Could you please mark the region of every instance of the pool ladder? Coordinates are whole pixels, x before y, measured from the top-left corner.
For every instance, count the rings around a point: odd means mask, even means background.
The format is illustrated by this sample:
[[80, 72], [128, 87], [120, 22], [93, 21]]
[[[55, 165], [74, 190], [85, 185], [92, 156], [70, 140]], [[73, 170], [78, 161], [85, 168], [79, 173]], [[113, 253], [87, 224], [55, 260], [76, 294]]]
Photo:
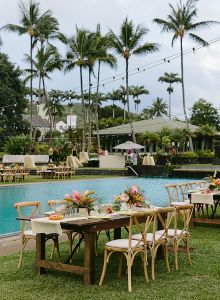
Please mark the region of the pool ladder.
[[133, 173], [138, 177], [139, 177], [138, 173], [130, 166], [127, 166], [128, 169], [129, 167], [130, 171], [131, 169]]

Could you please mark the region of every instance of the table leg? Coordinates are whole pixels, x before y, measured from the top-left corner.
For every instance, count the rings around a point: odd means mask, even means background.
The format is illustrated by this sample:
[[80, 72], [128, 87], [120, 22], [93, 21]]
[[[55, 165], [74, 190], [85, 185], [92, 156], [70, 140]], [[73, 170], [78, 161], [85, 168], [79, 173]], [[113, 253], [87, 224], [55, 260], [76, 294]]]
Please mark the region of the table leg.
[[119, 227], [120, 228], [115, 228], [114, 231], [114, 239], [120, 239], [121, 237], [121, 228]]
[[89, 269], [89, 271], [84, 274], [84, 280], [85, 284], [93, 284], [94, 282], [94, 257], [95, 253], [94, 249], [95, 249], [96, 236], [96, 232], [85, 232], [84, 235], [85, 248], [84, 259], [84, 267]]
[[46, 235], [43, 233], [38, 233], [40, 234], [36, 234], [36, 255], [35, 270], [38, 275], [44, 274], [45, 270], [44, 268], [39, 266], [39, 262], [42, 260], [45, 260], [45, 251]]

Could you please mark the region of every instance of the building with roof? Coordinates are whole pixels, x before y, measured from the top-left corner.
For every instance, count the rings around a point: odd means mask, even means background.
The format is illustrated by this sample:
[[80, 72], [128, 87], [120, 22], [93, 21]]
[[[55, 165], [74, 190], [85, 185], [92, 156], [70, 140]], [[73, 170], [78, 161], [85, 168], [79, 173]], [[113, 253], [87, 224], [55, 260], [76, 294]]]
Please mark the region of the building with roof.
[[[135, 134], [141, 134], [146, 132], [159, 133], [161, 132], [163, 128], [167, 128], [172, 130], [177, 129], [187, 129], [186, 122], [173, 119], [166, 117], [162, 116], [160, 117], [154, 117], [149, 119], [133, 122], [133, 126]], [[100, 130], [99, 132], [102, 142], [105, 146], [105, 149], [107, 149], [111, 152], [114, 146], [131, 139], [131, 130], [130, 123], [117, 126]], [[194, 125], [189, 124], [190, 131], [193, 133], [197, 132], [199, 129], [199, 127]], [[215, 137], [220, 135], [220, 133], [216, 131]], [[214, 137], [211, 137], [211, 145]]]
[[[44, 119], [40, 116], [33, 115], [32, 118], [32, 127], [37, 129], [41, 132], [41, 136], [40, 139], [42, 139], [42, 138], [46, 133], [47, 132], [50, 130], [50, 126], [49, 122], [45, 119]], [[23, 115], [23, 119], [29, 122], [29, 124], [31, 120], [31, 116], [29, 115]]]

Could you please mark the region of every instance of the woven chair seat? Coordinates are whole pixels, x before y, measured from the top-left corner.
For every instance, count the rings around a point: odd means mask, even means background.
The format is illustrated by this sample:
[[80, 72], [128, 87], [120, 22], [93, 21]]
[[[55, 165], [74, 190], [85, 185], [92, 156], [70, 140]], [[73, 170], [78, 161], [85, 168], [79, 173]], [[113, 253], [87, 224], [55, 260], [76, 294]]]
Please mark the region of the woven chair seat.
[[[176, 231], [176, 235], [179, 236], [180, 234], [183, 235], [187, 235], [191, 234], [187, 231], [185, 231], [178, 229]], [[168, 229], [168, 233], [167, 233], [169, 237], [173, 237], [175, 236], [174, 229]], [[160, 230], [155, 233], [159, 234], [163, 234], [165, 232], [162, 230]]]
[[[120, 248], [127, 249], [128, 249], [129, 243], [129, 239], [116, 239], [118, 240], [113, 240], [106, 243], [106, 247]], [[137, 247], [135, 246], [141, 247], [143, 246], [143, 242], [138, 243], [138, 241], [136, 240], [131, 240], [131, 248]]]
[[[163, 233], [161, 233], [157, 232], [155, 235], [155, 241], [157, 241], [161, 239], [165, 239], [165, 236], [162, 237]], [[153, 241], [153, 234], [151, 233], [147, 233], [147, 242], [149, 242], [149, 243]], [[141, 234], [134, 234], [136, 235], [132, 235], [132, 239], [136, 240], [140, 240], [142, 238]]]

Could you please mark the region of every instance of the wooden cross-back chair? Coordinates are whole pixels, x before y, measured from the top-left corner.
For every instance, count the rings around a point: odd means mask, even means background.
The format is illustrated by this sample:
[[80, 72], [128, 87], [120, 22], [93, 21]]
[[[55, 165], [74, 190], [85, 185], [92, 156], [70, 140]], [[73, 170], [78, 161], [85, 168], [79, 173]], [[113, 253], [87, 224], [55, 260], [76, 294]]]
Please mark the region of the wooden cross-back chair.
[[[146, 240], [147, 232], [154, 218], [155, 213], [152, 209], [147, 212], [134, 212], [128, 213], [130, 217], [129, 228], [129, 232], [128, 239], [118, 239], [107, 242], [105, 246], [104, 262], [103, 267], [102, 274], [100, 279], [99, 286], [101, 286], [103, 282], [105, 276], [108, 263], [110, 258], [113, 253], [118, 253], [120, 258], [119, 263], [118, 273], [118, 277], [121, 277], [122, 267], [122, 259], [124, 255], [127, 262], [128, 286], [128, 291], [130, 292], [132, 291], [131, 278], [131, 269], [134, 263], [134, 259], [139, 252], [142, 256], [142, 259], [144, 271], [145, 278], [146, 282], [149, 282], [147, 271], [147, 245]], [[136, 240], [133, 239], [133, 225], [136, 225], [140, 235], [140, 239]], [[146, 220], [144, 230], [143, 230], [141, 225], [137, 219], [141, 217], [146, 217]]]
[[[167, 271], [170, 272], [170, 270], [168, 258], [168, 243], [167, 234], [169, 227], [170, 229], [171, 222], [174, 216], [175, 207], [165, 207], [165, 208], [161, 208], [157, 209], [154, 216], [152, 232], [146, 232], [146, 241], [147, 245], [150, 250], [151, 254], [151, 262], [152, 280], [155, 280], [155, 262], [157, 254], [158, 249], [161, 245], [163, 248], [165, 261], [166, 263]], [[136, 233], [132, 238], [137, 240], [140, 239], [140, 235]], [[159, 221], [163, 229], [158, 233], [158, 223]]]
[[[30, 219], [34, 216], [38, 214], [40, 214], [41, 203], [38, 201], [26, 201], [24, 202], [18, 202], [14, 204], [15, 209], [17, 210], [20, 223], [21, 246], [20, 251], [20, 256], [18, 266], [19, 269], [21, 265], [23, 260], [23, 255], [26, 245], [29, 240], [36, 240], [36, 236], [32, 231], [31, 226], [31, 222], [29, 221], [22, 220], [24, 216], [22, 211], [26, 209], [25, 215], [27, 216], [27, 207], [30, 212], [28, 212], [28, 217], [29, 215]], [[58, 239], [58, 235], [56, 234], [47, 234], [47, 240], [52, 239], [54, 244], [54, 249], [58, 250], [57, 251], [58, 257], [60, 260], [59, 248]]]
[[168, 184], [164, 186], [166, 187], [165, 188], [167, 192], [169, 201], [170, 202], [170, 206], [174, 201], [174, 203], [177, 202], [182, 201], [179, 198], [179, 192], [178, 185], [176, 184]]
[[[193, 211], [194, 206], [191, 204], [186, 204], [184, 205], [180, 205], [175, 207], [175, 213], [174, 224], [173, 229], [168, 229], [167, 233], [168, 239], [171, 243], [173, 246], [174, 255], [175, 261], [175, 267], [177, 271], [178, 269], [178, 249], [179, 245], [183, 242], [185, 246], [188, 263], [190, 265], [191, 265], [191, 261], [189, 243], [190, 232], [189, 231], [189, 226]], [[160, 233], [160, 231], [157, 232]]]

